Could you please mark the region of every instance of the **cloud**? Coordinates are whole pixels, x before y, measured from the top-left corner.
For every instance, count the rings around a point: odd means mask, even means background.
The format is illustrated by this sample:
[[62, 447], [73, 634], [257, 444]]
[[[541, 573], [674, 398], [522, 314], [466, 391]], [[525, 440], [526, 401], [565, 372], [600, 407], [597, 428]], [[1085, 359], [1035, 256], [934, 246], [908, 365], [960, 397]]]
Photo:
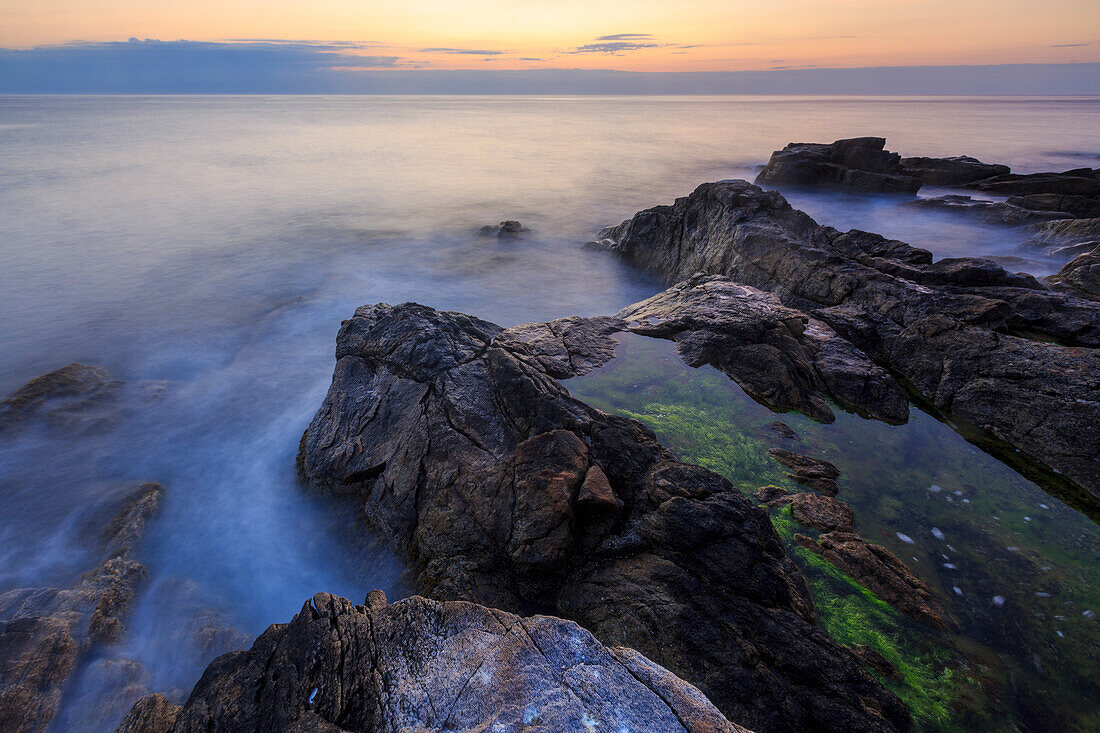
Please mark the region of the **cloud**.
[[540, 57], [518, 57], [517, 60], [522, 61], [541, 61], [544, 60]]
[[506, 54], [506, 51], [496, 50], [466, 49], [439, 47], [425, 48], [419, 49], [419, 52], [426, 53], [439, 53], [465, 55], [472, 55], [485, 56]]
[[661, 47], [666, 44], [655, 43], [622, 41], [614, 41], [612, 42], [602, 42], [582, 45], [571, 50], [565, 51], [565, 53], [574, 54], [589, 54], [591, 53], [617, 55], [626, 52]]
[[1048, 47], [1052, 48], [1066, 48], [1085, 47], [1093, 44], [1093, 42], [1086, 43], [1077, 43], [1057, 44], [1053, 44]]
[[75, 42], [24, 49], [0, 49], [0, 92], [95, 93], [251, 93], [312, 91], [337, 93], [342, 88], [334, 69], [379, 69], [400, 67], [404, 64], [398, 56], [366, 55], [351, 52], [359, 48], [338, 43], [265, 39], [252, 41], [220, 42], [164, 41], [133, 38], [125, 42]]
[[596, 41], [634, 41], [653, 38], [652, 34], [623, 33], [616, 34], [600, 36], [594, 39]]

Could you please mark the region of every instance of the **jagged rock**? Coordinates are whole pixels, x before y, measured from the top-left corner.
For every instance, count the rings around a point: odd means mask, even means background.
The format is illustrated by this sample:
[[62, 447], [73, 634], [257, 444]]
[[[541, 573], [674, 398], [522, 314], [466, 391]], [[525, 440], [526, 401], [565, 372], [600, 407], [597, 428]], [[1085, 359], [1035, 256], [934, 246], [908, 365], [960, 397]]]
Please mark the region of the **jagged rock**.
[[835, 141], [831, 144], [809, 143], [791, 143], [781, 150], [773, 152], [769, 161], [755, 180], [758, 184], [773, 186], [810, 186], [862, 192], [913, 194], [921, 187], [921, 179], [902, 167], [900, 155], [884, 150], [885, 138], [863, 137]]
[[[360, 496], [366, 516], [415, 563], [418, 590], [439, 599], [463, 599], [509, 610], [541, 610], [580, 622], [605, 643], [632, 647], [702, 689], [730, 718], [764, 731], [907, 729], [905, 706], [871, 680], [857, 660], [817, 628], [806, 583], [783, 549], [766, 516], [725, 479], [705, 469], [677, 462], [642, 423], [600, 412], [572, 398], [544, 369], [523, 340], [510, 337], [501, 327], [464, 315], [407, 305], [362, 307], [339, 331], [333, 386], [302, 440], [298, 463], [302, 476], [315, 487]], [[617, 502], [613, 507], [593, 467], [598, 467]], [[579, 502], [586, 480], [591, 491]]]
[[58, 730], [91, 731], [101, 730], [122, 719], [137, 701], [149, 694], [150, 676], [142, 664], [128, 659], [105, 658], [94, 661], [83, 670], [76, 682], [76, 691], [67, 693], [68, 702], [54, 728]]
[[1018, 226], [1039, 222], [1064, 219], [1066, 215], [1064, 211], [1039, 209], [1034, 206], [1022, 206], [1007, 202], [976, 199], [967, 195], [950, 194], [938, 196], [917, 198], [904, 203], [909, 206], [965, 214], [991, 223]]
[[496, 237], [499, 239], [515, 239], [530, 230], [518, 221], [512, 220], [501, 221], [498, 225], [487, 225], [482, 227], [479, 231], [480, 236], [487, 237]]
[[885, 548], [868, 542], [854, 532], [834, 531], [819, 536], [816, 540], [801, 534], [794, 536], [798, 543], [821, 555], [832, 564], [901, 612], [915, 619], [942, 629], [958, 628], [956, 624], [924, 582], [891, 552]]
[[1100, 304], [1051, 290], [1029, 276], [1011, 275], [991, 262], [976, 260], [933, 265], [927, 252], [865, 232], [840, 233], [791, 208], [781, 196], [741, 181], [705, 184], [673, 205], [652, 208], [600, 233], [600, 245], [675, 282], [704, 271], [776, 293], [786, 306], [809, 311], [881, 366], [902, 377], [938, 409], [985, 431], [991, 444], [1003, 440], [1066, 478], [1077, 487], [1068, 498], [1095, 511], [1100, 494], [1100, 432], [1086, 426], [1100, 424], [1100, 387], [1093, 378], [1100, 368]]
[[839, 469], [833, 464], [827, 461], [812, 458], [783, 449], [773, 448], [768, 450], [768, 455], [791, 470], [788, 477], [826, 496], [835, 496], [839, 490], [836, 481], [839, 475]]
[[854, 524], [854, 512], [850, 506], [834, 498], [814, 493], [799, 493], [790, 496], [789, 501], [792, 517], [802, 525], [825, 532], [839, 531], [844, 532], [851, 532]]
[[119, 733], [171, 733], [179, 716], [182, 706], [176, 705], [159, 693], [155, 693], [137, 701], [127, 714], [118, 728]]
[[148, 698], [137, 705], [120, 729], [121, 733], [179, 733], [253, 730], [351, 732], [359, 733], [509, 730], [644, 730], [656, 733], [748, 733], [724, 718], [702, 693], [631, 649], [606, 648], [577, 624], [543, 615], [525, 618], [465, 602], [438, 602], [415, 596], [389, 605], [375, 596], [367, 607], [321, 592], [308, 601], [290, 623], [273, 625], [246, 651], [225, 655], [211, 663], [181, 710], [160, 699]]
[[958, 156], [943, 158], [918, 157], [902, 158], [901, 165], [908, 174], [919, 178], [923, 185], [942, 186], [958, 186], [1001, 175], [1010, 174], [1010, 168], [1004, 165], [983, 163], [975, 158], [967, 156]]
[[81, 657], [97, 645], [118, 641], [122, 633], [122, 620], [134, 603], [138, 589], [147, 579], [147, 570], [132, 557], [135, 544], [147, 519], [156, 509], [163, 490], [158, 484], [144, 484], [131, 494], [110, 525], [102, 540], [106, 560], [71, 588], [20, 588], [0, 595], [0, 729], [7, 731], [28, 731], [44, 729], [57, 714], [59, 701]]
[[497, 338], [497, 343], [509, 349], [521, 359], [554, 378], [561, 379], [584, 375], [613, 358], [617, 342], [612, 335], [623, 330], [625, 325], [620, 319], [613, 317], [598, 317], [590, 318], [570, 317], [544, 323], [526, 323], [504, 330]]
[[842, 405], [897, 425], [908, 420], [908, 404], [904, 394], [892, 377], [820, 320], [784, 306], [776, 295], [735, 283], [724, 277], [699, 275], [677, 284], [649, 299], [620, 311], [617, 316], [628, 323], [627, 330], [648, 336], [675, 340], [681, 357], [691, 367], [713, 364], [737, 382], [748, 394], [773, 409], [795, 409], [826, 423], [835, 419], [825, 397], [831, 393]]
[[1089, 251], [1081, 254], [1067, 264], [1057, 274], [1047, 277], [1046, 281], [1058, 289], [1063, 289], [1093, 300], [1100, 300], [1100, 242]]

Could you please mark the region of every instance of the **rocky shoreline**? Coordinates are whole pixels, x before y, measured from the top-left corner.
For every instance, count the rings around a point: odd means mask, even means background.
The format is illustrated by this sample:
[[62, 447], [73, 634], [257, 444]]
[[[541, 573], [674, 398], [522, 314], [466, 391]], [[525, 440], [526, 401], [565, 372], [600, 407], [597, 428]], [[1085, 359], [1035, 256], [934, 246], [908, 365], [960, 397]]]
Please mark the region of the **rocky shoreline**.
[[[205, 730], [505, 730], [802, 731], [908, 731], [914, 726], [909, 709], [883, 683], [900, 673], [872, 649], [841, 644], [823, 630], [806, 577], [788, 554], [768, 512], [786, 512], [801, 528], [793, 540], [909, 618], [943, 633], [959, 628], [940, 597], [898, 556], [861, 535], [853, 508], [840, 499], [839, 468], [827, 461], [779, 447], [768, 452], [800, 490], [763, 486], [751, 498], [713, 470], [681, 461], [640, 421], [603, 412], [573, 397], [559, 381], [588, 374], [615, 358], [619, 333], [672, 341], [685, 365], [718, 369], [765, 407], [832, 423], [838, 409], [892, 425], [907, 423], [913, 401], [1091, 517], [1100, 517], [1100, 243], [1094, 242], [1100, 171], [1024, 175], [970, 158], [902, 158], [877, 137], [791, 146], [773, 154], [757, 183], [904, 195], [935, 185], [1009, 196], [1004, 202], [951, 199], [940, 203], [1016, 224], [1037, 222], [1033, 246], [1068, 260], [1062, 271], [1044, 281], [980, 257], [934, 260], [930, 252], [874, 234], [822, 226], [774, 192], [742, 180], [706, 183], [671, 205], [654, 207], [600, 233], [593, 245], [665, 279], [668, 289], [612, 314], [507, 327], [414, 303], [363, 305], [339, 329], [332, 386], [301, 440], [296, 467], [304, 485], [354, 499], [364, 516], [410, 563], [416, 595], [390, 604], [379, 590], [360, 604], [321, 591], [286, 624], [274, 624], [245, 651], [232, 651], [213, 660], [187, 699], [149, 693], [137, 670], [103, 666], [116, 716], [136, 701], [119, 729], [125, 733], [161, 733]], [[75, 673], [94, 661], [88, 652], [119, 640], [147, 572], [136, 558], [139, 540], [164, 494], [159, 484], [143, 484], [130, 494], [103, 531], [102, 562], [70, 588], [20, 589], [0, 595], [0, 728], [34, 731], [50, 725]], [[0, 429], [14, 435], [31, 415], [65, 431], [111, 420], [108, 405], [124, 386], [101, 369], [72, 365], [30, 383], [0, 405]], [[482, 230], [486, 237], [513, 238], [527, 230], [516, 221]]]

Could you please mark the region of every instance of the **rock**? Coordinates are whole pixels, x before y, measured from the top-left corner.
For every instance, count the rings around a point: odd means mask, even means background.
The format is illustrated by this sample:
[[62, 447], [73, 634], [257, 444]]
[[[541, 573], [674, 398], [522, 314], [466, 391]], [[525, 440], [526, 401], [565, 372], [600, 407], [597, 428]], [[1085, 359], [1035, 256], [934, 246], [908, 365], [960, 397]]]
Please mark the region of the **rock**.
[[768, 455], [791, 470], [787, 475], [792, 479], [818, 492], [828, 496], [835, 496], [839, 490], [835, 479], [839, 476], [839, 471], [834, 464], [827, 461], [815, 459], [783, 449], [775, 448], [768, 450]]
[[1068, 291], [1089, 299], [1100, 300], [1100, 242], [1089, 251], [1081, 254], [1065, 266], [1057, 273], [1046, 278], [1046, 281], [1056, 288]]
[[850, 648], [862, 662], [878, 676], [896, 682], [903, 682], [903, 677], [897, 667], [876, 650], [868, 646], [862, 645], [856, 645]]
[[971, 183], [964, 187], [991, 193], [1010, 196], [1026, 196], [1050, 194], [1065, 196], [1077, 196], [1095, 199], [1100, 196], [1100, 169], [1083, 168], [1060, 173], [1054, 172], [1047, 172], [1024, 175], [1016, 174], [1004, 174]]
[[908, 404], [904, 394], [892, 377], [820, 320], [784, 306], [776, 295], [734, 283], [725, 277], [700, 275], [690, 278], [645, 301], [625, 308], [616, 315], [627, 323], [627, 330], [649, 336], [674, 340], [685, 363], [695, 368], [709, 363], [725, 372], [754, 398], [775, 410], [795, 409], [824, 422], [833, 422], [834, 416], [825, 399], [828, 393], [844, 406], [896, 425], [908, 419]]
[[777, 192], [767, 192], [740, 180], [706, 184], [671, 206], [655, 207], [601, 233], [599, 245], [676, 283], [704, 271], [777, 294], [785, 306], [800, 310], [824, 323], [877, 364], [906, 381], [935, 408], [984, 432], [986, 446], [1035, 475], [1031, 461], [1017, 461], [1004, 442], [1048, 467], [1039, 479], [1088, 512], [1100, 514], [1100, 433], [1085, 426], [1100, 423], [1100, 388], [1092, 376], [1100, 367], [1100, 304], [1051, 290], [1030, 276], [1014, 275], [982, 258], [935, 263], [927, 252], [865, 232], [838, 232], [793, 209]]
[[62, 424], [75, 422], [86, 418], [90, 410], [102, 402], [116, 396], [121, 388], [122, 382], [114, 378], [103, 368], [74, 363], [32, 380], [17, 390], [0, 403], [0, 430], [10, 431], [19, 429], [25, 421], [32, 417], [44, 414], [47, 421]]
[[61, 730], [96, 731], [121, 721], [137, 701], [149, 693], [150, 677], [141, 663], [126, 659], [104, 658], [96, 660], [86, 667], [75, 682], [75, 691], [68, 692], [65, 697], [69, 700], [54, 727]]
[[753, 494], [753, 498], [760, 503], [765, 504], [772, 505], [773, 503], [789, 501], [789, 497], [792, 496], [791, 492], [778, 486], [770, 485], [758, 488]]
[[138, 700], [127, 714], [118, 728], [119, 733], [171, 733], [174, 728], [182, 707], [172, 703], [158, 692]]
[[138, 590], [147, 578], [147, 570], [132, 557], [134, 548], [147, 519], [156, 509], [163, 490], [158, 484], [144, 484], [131, 494], [110, 525], [103, 539], [106, 560], [71, 588], [29, 588], [15, 589], [0, 595], [0, 731], [28, 731], [45, 729], [56, 716], [60, 699], [81, 659], [96, 646], [117, 641], [122, 635], [124, 617], [132, 607]]
[[512, 239], [517, 238], [530, 230], [519, 222], [514, 220], [501, 221], [498, 225], [487, 225], [482, 227], [479, 231], [479, 235], [485, 237], [491, 237], [495, 236], [499, 239]]
[[841, 190], [875, 193], [914, 194], [921, 186], [921, 179], [905, 169], [898, 154], [885, 151], [885, 138], [865, 137], [834, 141], [830, 144], [808, 143], [791, 143], [781, 150], [773, 152], [769, 161], [757, 177], [756, 184], [772, 186], [800, 186], [833, 188]]
[[272, 625], [247, 651], [222, 656], [209, 666], [181, 710], [162, 699], [147, 698], [136, 706], [119, 730], [123, 733], [152, 733], [244, 730], [357, 732], [527, 730], [567, 731], [624, 729], [676, 733], [745, 732], [744, 728], [727, 721], [702, 693], [631, 649], [607, 648], [575, 623], [545, 616], [524, 618], [465, 602], [438, 602], [416, 596], [388, 605], [378, 599], [370, 606], [356, 606], [342, 598], [320, 593], [308, 601], [290, 623]]
[[768, 427], [777, 433], [781, 437], [787, 439], [797, 439], [797, 433], [792, 428], [782, 421], [776, 421], [769, 424]]
[[850, 506], [834, 498], [814, 493], [800, 493], [790, 496], [790, 502], [792, 517], [802, 525], [825, 532], [839, 531], [844, 532], [851, 532], [854, 524], [854, 512]]
[[956, 629], [957, 625], [923, 581], [886, 548], [867, 542], [860, 536], [850, 532], [834, 531], [819, 536], [816, 541], [803, 535], [796, 535], [796, 542], [820, 554], [833, 565], [906, 615], [941, 629]]
[[581, 376], [604, 364], [613, 357], [617, 343], [613, 335], [625, 329], [625, 325], [620, 319], [613, 317], [600, 317], [590, 318], [570, 317], [544, 323], [526, 323], [507, 329], [498, 335], [497, 342], [537, 369], [557, 379]]
[[[765, 731], [908, 729], [905, 706], [871, 679], [858, 661], [817, 627], [807, 583], [786, 554], [767, 517], [725, 479], [705, 469], [678, 462], [640, 422], [603, 413], [572, 398], [547, 372], [524, 340], [492, 324], [464, 315], [407, 304], [363, 307], [340, 330], [332, 388], [302, 439], [298, 468], [307, 482], [326, 491], [356, 494], [368, 519], [414, 562], [418, 592], [443, 600], [466, 600], [507, 610], [542, 611], [579, 622], [605, 644], [632, 647], [704, 691], [729, 718]], [[603, 479], [617, 503], [613, 511]]]
[[982, 163], [977, 158], [966, 156], [944, 158], [914, 157], [901, 159], [901, 164], [906, 173], [919, 179], [923, 185], [952, 187], [1010, 173], [1010, 167], [1003, 165]]
[[1061, 215], [1059, 219], [1068, 216], [1080, 218], [1093, 218], [1100, 217], [1100, 197], [1095, 196], [1091, 197], [1059, 194], [1033, 194], [1024, 196], [1009, 196], [1004, 205], [1035, 212], [1040, 218], [1050, 218], [1050, 212], [1055, 212]]
[[1017, 226], [1039, 222], [1064, 219], [1066, 213], [1058, 210], [1044, 210], [1031, 206], [1023, 206], [1013, 203], [975, 199], [967, 195], [952, 194], [930, 197], [924, 197], [905, 202], [909, 206], [959, 213], [978, 218], [989, 223]]
[[1047, 252], [1054, 247], [1084, 243], [1100, 242], [1100, 218], [1090, 218], [1086, 219], [1063, 219], [1035, 224], [1029, 228], [1034, 235], [1020, 247], [1027, 251]]

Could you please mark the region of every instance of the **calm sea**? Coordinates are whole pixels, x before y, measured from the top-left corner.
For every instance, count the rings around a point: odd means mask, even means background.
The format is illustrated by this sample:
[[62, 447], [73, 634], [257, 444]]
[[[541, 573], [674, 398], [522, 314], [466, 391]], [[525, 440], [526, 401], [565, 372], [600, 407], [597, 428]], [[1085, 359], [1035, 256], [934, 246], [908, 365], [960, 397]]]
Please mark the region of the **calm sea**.
[[[601, 228], [716, 179], [748, 177], [785, 143], [878, 134], [903, 155], [971, 155], [1024, 172], [1100, 165], [1100, 98], [524, 97], [0, 97], [0, 393], [72, 361], [101, 365], [127, 381], [161, 380], [165, 394], [148, 409], [109, 430], [70, 443], [37, 434], [0, 445], [0, 593], [15, 586], [69, 583], [93, 561], [78, 531], [108, 484], [153, 479], [165, 484], [168, 498], [142, 553], [153, 575], [123, 654], [147, 664], [154, 689], [189, 688], [207, 660], [167, 640], [185, 600], [216, 610], [250, 635], [293, 614], [313, 591], [325, 590], [360, 598], [376, 586], [402, 594], [401, 563], [370, 543], [346, 552], [352, 512], [302, 494], [292, 475], [297, 441], [328, 387], [338, 324], [362, 303], [410, 301], [467, 312], [504, 324], [611, 312], [660, 290], [659, 283], [581, 245]], [[904, 207], [892, 198], [797, 194], [788, 198], [827, 225], [871, 230], [929, 248], [939, 256], [1006, 254], [1024, 237], [1018, 232]], [[478, 238], [476, 229], [515, 218], [534, 230], [529, 237], [509, 242]], [[915, 435], [926, 462], [936, 460], [927, 432]], [[1073, 521], [1073, 529], [1097, 540], [1093, 524]]]

